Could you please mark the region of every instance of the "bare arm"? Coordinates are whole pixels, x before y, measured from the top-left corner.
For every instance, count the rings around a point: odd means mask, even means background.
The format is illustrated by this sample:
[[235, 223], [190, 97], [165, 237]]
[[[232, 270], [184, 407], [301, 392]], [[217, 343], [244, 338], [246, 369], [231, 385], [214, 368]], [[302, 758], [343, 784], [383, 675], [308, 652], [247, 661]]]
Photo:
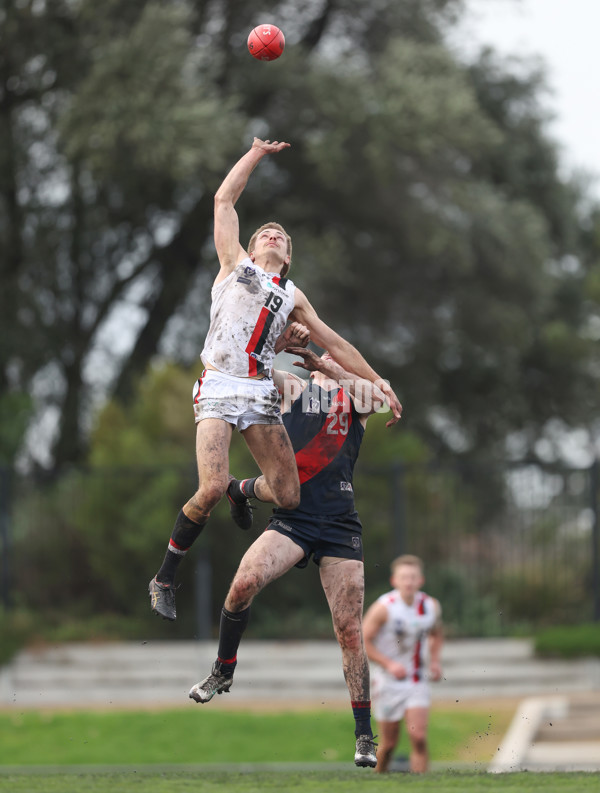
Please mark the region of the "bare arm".
[[291, 354], [300, 356], [303, 360], [294, 362], [294, 366], [300, 367], [308, 371], [317, 371], [341, 385], [351, 396], [356, 409], [365, 420], [370, 415], [380, 409], [385, 402], [385, 397], [382, 391], [372, 382], [347, 371], [335, 361], [320, 357], [310, 350], [299, 347], [287, 347], [286, 351]]
[[[274, 369], [273, 374], [273, 380], [281, 396], [281, 411], [286, 412], [291, 408], [291, 404], [298, 398], [306, 386], [306, 382], [295, 374], [281, 370]], [[284, 349], [288, 349], [288, 345], [293, 345], [293, 349], [303, 349], [310, 342], [310, 334], [306, 327], [297, 322], [291, 322], [280, 335], [275, 344], [275, 352], [279, 353]]]
[[284, 142], [277, 142], [263, 141], [255, 137], [252, 146], [233, 167], [227, 175], [215, 195], [214, 204], [214, 241], [221, 268], [215, 282], [225, 279], [239, 262], [247, 255], [239, 240], [239, 219], [234, 207], [244, 189], [253, 170], [266, 154], [278, 152], [290, 145]]
[[435, 681], [439, 681], [442, 675], [441, 658], [441, 652], [444, 640], [443, 631], [443, 626], [441, 618], [441, 608], [439, 602], [435, 599], [435, 603], [437, 614], [437, 620], [428, 637], [428, 645], [430, 660], [430, 678]]
[[381, 601], [376, 601], [368, 610], [363, 619], [363, 630], [364, 642], [366, 653], [369, 659], [380, 666], [391, 674], [397, 679], [405, 679], [407, 671], [403, 665], [390, 658], [378, 650], [375, 646], [374, 641], [387, 619], [388, 613], [386, 606]]
[[295, 306], [290, 316], [304, 325], [309, 329], [312, 340], [321, 347], [327, 350], [338, 363], [346, 370], [377, 385], [385, 395], [387, 402], [393, 413], [393, 418], [387, 422], [387, 426], [393, 425], [400, 419], [402, 412], [402, 407], [397, 397], [391, 388], [370, 366], [357, 349], [329, 327], [320, 319], [304, 294], [296, 288]]

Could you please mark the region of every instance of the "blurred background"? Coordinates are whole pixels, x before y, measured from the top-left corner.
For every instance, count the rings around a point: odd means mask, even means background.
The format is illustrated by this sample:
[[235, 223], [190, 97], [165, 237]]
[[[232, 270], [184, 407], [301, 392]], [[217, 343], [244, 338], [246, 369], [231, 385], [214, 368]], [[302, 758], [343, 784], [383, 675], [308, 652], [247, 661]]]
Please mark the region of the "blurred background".
[[[66, 639], [215, 638], [220, 606], [242, 553], [264, 525], [270, 510], [260, 507], [249, 535], [238, 531], [221, 503], [181, 571], [177, 624], [167, 625], [150, 614], [146, 586], [161, 562], [177, 512], [196, 487], [191, 387], [201, 371], [199, 354], [208, 325], [211, 283], [218, 267], [212, 240], [212, 200], [221, 178], [256, 136], [290, 141], [293, 147], [256, 170], [238, 206], [243, 241], [266, 219], [280, 221], [294, 237], [292, 276], [325, 321], [357, 346], [377, 371], [391, 382], [404, 406], [403, 421], [390, 431], [381, 415], [370, 419], [354, 482], [364, 527], [367, 602], [389, 588], [389, 561], [401, 552], [418, 553], [425, 561], [428, 591], [441, 600], [450, 637], [524, 636], [543, 628], [600, 621], [598, 486], [600, 354], [600, 220], [598, 195], [586, 170], [566, 168], [542, 61], [515, 57], [464, 40], [478, 3], [455, 0], [285, 0], [277, 2], [103, 0], [4, 0], [0, 14], [0, 626], [4, 659], [25, 643]], [[330, 620], [314, 566], [292, 572], [260, 595], [248, 633], [249, 638], [331, 638]], [[270, 64], [254, 61], [245, 50], [248, 30], [265, 19], [281, 26], [286, 36], [285, 56]], [[234, 437], [230, 470], [240, 477], [258, 473], [240, 437]]]

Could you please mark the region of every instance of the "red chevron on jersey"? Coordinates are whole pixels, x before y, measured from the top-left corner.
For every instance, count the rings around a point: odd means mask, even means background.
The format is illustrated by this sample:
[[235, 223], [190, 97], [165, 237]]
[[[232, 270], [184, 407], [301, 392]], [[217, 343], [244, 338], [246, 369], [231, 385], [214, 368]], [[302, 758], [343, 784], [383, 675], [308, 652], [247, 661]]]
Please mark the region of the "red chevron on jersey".
[[351, 404], [348, 396], [341, 387], [333, 399], [325, 421], [320, 430], [306, 446], [295, 454], [299, 477], [301, 484], [312, 478], [333, 461], [347, 438], [348, 432], [332, 431], [333, 421], [332, 417], [345, 413], [348, 415], [349, 426], [352, 420]]
[[264, 370], [264, 365], [257, 360], [253, 355], [260, 355], [268, 335], [275, 316], [267, 307], [263, 306], [259, 315], [258, 320], [245, 351], [249, 356], [249, 367], [248, 376], [255, 376]]

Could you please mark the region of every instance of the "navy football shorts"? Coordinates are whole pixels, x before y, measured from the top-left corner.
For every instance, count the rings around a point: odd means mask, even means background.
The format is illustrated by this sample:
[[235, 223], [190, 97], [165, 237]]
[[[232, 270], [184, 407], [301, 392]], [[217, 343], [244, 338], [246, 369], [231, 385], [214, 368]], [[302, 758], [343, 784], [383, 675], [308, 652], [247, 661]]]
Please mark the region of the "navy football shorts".
[[301, 568], [306, 567], [310, 558], [318, 565], [323, 557], [328, 556], [363, 561], [362, 526], [357, 513], [345, 513], [341, 515], [319, 516], [298, 511], [277, 510], [270, 519], [266, 530], [274, 530], [290, 538], [305, 551], [305, 558], [294, 566]]

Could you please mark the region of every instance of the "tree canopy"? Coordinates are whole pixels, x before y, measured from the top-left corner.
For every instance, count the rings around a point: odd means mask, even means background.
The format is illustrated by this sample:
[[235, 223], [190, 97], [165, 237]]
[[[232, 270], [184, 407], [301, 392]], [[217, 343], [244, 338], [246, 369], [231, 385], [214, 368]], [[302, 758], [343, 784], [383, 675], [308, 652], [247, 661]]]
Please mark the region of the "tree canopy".
[[[245, 236], [266, 219], [278, 219], [294, 237], [293, 279], [304, 289], [324, 320], [358, 346], [375, 368], [394, 385], [405, 407], [404, 427], [436, 453], [505, 453], [507, 447], [523, 456], [539, 451], [539, 441], [559, 427], [597, 434], [600, 317], [599, 214], [583, 187], [560, 172], [557, 145], [547, 133], [547, 112], [540, 100], [544, 77], [537, 69], [516, 69], [486, 51], [473, 63], [464, 63], [448, 46], [445, 35], [461, 12], [461, 0], [272, 0], [257, 7], [241, 0], [161, 2], [68, 0], [7, 1], [0, 13], [0, 324], [0, 434], [3, 460], [13, 460], [29, 416], [29, 454], [35, 459], [46, 444], [50, 466], [82, 461], [87, 455], [93, 411], [110, 395], [126, 404], [150, 363], [159, 355], [189, 366], [197, 359], [208, 323], [210, 285], [217, 268], [212, 239], [212, 197], [222, 177], [255, 136], [291, 141], [292, 148], [260, 165], [237, 206]], [[285, 56], [268, 65], [251, 59], [244, 46], [249, 29], [266, 18], [278, 23], [287, 35]]]

